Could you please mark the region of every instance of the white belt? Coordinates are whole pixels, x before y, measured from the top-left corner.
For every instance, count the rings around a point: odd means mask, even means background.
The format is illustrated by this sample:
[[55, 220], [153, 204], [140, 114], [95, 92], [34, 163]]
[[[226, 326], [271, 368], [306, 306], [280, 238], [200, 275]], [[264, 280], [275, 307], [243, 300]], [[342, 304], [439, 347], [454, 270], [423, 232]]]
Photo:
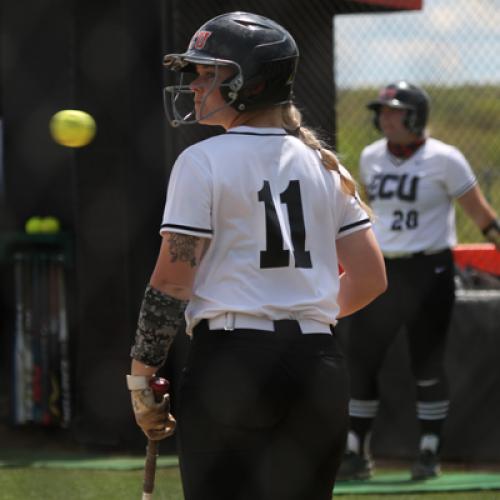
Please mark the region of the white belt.
[[[246, 329], [251, 329], [269, 331], [274, 331], [275, 329], [273, 320], [251, 315], [240, 313], [224, 313], [214, 318], [208, 319], [209, 330], [223, 330]], [[331, 334], [330, 325], [315, 320], [305, 319], [296, 320], [303, 334], [316, 333], [324, 333]]]

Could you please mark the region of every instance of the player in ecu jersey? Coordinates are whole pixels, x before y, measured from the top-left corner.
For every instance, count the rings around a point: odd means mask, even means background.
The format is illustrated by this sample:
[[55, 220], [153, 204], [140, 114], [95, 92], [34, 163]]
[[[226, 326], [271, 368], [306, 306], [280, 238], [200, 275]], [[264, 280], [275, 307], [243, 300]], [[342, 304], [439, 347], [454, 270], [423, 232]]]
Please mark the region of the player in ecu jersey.
[[385, 136], [363, 149], [360, 161], [360, 177], [375, 215], [374, 231], [385, 258], [389, 290], [351, 318], [347, 340], [351, 378], [350, 425], [346, 452], [338, 477], [345, 480], [366, 479], [372, 475], [373, 463], [370, 450], [371, 429], [379, 406], [377, 377], [389, 348], [402, 327], [406, 327], [412, 371], [416, 386], [416, 411], [420, 429], [420, 442], [418, 456], [411, 470], [413, 479], [424, 479], [439, 474], [440, 466], [441, 432], [449, 407], [448, 392], [443, 366], [446, 337], [455, 298], [453, 261], [451, 249], [456, 243], [454, 200], [458, 202], [466, 213], [490, 241], [500, 248], [499, 223], [496, 215], [483, 196], [469, 163], [457, 148], [428, 136], [425, 129], [429, 113], [429, 97], [423, 89], [402, 80], [382, 89], [377, 99], [367, 105], [373, 111], [374, 125]]
[[[180, 154], [171, 172], [161, 230], [162, 246], [143, 300], [132, 355], [131, 375], [127, 378], [138, 424], [148, 436], [158, 440], [172, 433], [175, 424], [166, 404], [146, 408], [140, 391], [166, 360], [168, 348], [185, 315], [190, 344], [189, 358], [183, 370], [175, 413], [183, 489], [186, 500], [331, 500], [335, 476], [343, 454], [348, 425], [348, 371], [336, 343], [335, 326], [338, 318], [360, 309], [386, 289], [385, 269], [367, 211], [356, 194], [354, 181], [332, 152], [301, 124], [300, 114], [292, 102], [292, 90], [299, 53], [294, 39], [284, 28], [268, 18], [245, 12], [231, 12], [207, 21], [193, 36], [186, 52], [166, 55], [164, 64], [178, 75], [179, 83], [165, 88], [165, 100], [171, 125], [201, 124], [223, 127], [225, 133], [194, 144]], [[339, 263], [345, 272], [339, 277]]]

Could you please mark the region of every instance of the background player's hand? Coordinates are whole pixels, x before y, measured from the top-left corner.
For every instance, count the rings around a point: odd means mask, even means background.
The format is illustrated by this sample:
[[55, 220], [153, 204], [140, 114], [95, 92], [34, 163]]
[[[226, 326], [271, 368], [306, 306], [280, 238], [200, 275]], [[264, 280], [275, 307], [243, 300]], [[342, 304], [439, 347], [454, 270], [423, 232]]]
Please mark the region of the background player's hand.
[[173, 434], [176, 426], [176, 422], [174, 418], [170, 413], [170, 400], [168, 394], [164, 394], [159, 402], [156, 402], [152, 388], [148, 388], [137, 390], [131, 390], [131, 400], [136, 422], [149, 439], [154, 440], [161, 440]]
[[493, 220], [486, 228], [485, 227], [482, 231], [487, 240], [488, 240], [495, 245], [497, 251], [500, 251], [500, 219]]

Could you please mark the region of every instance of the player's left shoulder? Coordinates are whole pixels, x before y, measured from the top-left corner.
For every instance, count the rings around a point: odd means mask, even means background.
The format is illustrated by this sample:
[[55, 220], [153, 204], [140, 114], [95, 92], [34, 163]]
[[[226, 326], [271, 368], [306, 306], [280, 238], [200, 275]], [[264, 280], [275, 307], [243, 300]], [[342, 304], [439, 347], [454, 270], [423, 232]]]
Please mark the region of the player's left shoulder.
[[425, 146], [424, 147], [427, 153], [432, 154], [445, 156], [460, 153], [460, 150], [455, 146], [433, 137], [428, 137], [425, 142]]
[[462, 162], [464, 158], [463, 153], [456, 146], [444, 142], [444, 141], [431, 137], [427, 138], [424, 146], [422, 149], [422, 155], [424, 160], [433, 160], [441, 164], [444, 162], [449, 163]]

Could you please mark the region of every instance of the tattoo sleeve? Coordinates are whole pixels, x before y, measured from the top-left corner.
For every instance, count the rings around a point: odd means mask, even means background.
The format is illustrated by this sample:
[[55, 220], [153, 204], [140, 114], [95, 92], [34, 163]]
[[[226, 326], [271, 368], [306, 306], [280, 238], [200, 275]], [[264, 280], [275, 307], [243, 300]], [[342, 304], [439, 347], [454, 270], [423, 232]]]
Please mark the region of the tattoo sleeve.
[[170, 256], [171, 262], [173, 263], [177, 261], [189, 263], [191, 267], [195, 267], [197, 264], [196, 255], [195, 251], [200, 238], [193, 236], [174, 233], [170, 233], [168, 237]]
[[183, 315], [187, 302], [172, 297], [148, 285], [145, 292], [139, 315], [135, 341], [130, 353], [131, 357], [149, 366], [158, 367], [164, 364], [170, 347], [183, 319]]

